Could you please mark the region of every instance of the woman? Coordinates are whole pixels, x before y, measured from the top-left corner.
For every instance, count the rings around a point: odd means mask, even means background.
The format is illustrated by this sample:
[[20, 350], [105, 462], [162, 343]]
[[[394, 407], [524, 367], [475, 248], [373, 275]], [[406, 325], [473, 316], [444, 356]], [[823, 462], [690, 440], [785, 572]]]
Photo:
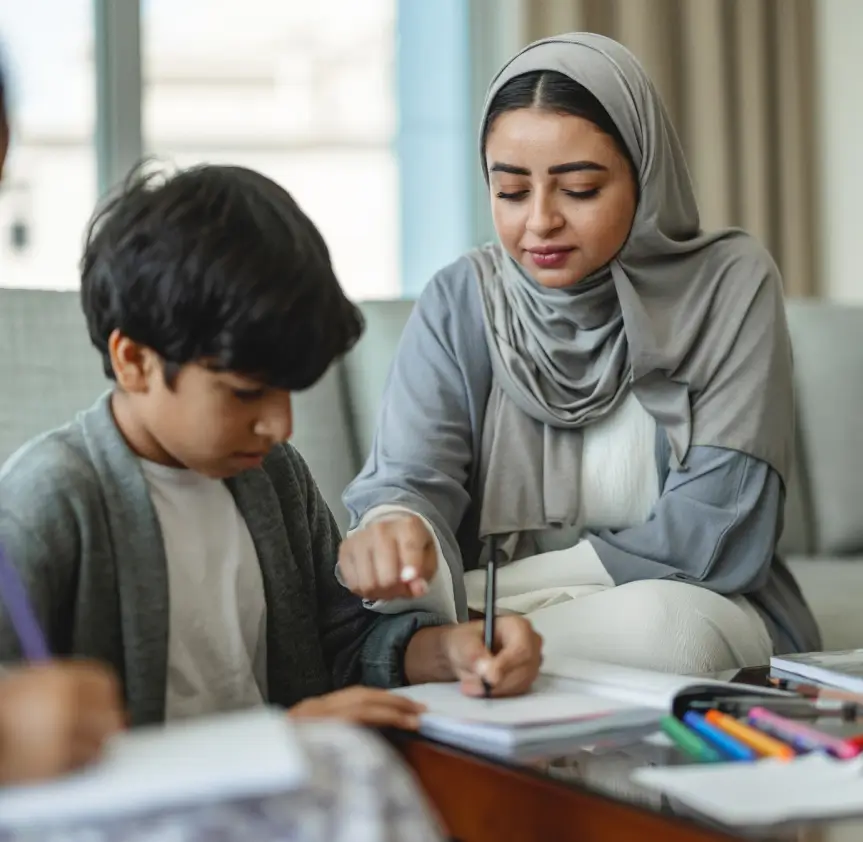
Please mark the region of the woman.
[[679, 141], [650, 79], [626, 48], [602, 36], [580, 33], [538, 41], [514, 57], [490, 84], [481, 131], [481, 157], [499, 243], [471, 252], [433, 277], [410, 316], [389, 378], [372, 453], [345, 496], [354, 526], [343, 547], [339, 568], [346, 584], [385, 611], [403, 610], [408, 597], [461, 617], [482, 606], [484, 555], [493, 536], [499, 563], [499, 608], [527, 615], [546, 640], [546, 651], [677, 672], [698, 672], [765, 663], [772, 653], [818, 648], [818, 628], [792, 576], [776, 555], [793, 442], [792, 364], [779, 273], [765, 249], [740, 230], [703, 233]]

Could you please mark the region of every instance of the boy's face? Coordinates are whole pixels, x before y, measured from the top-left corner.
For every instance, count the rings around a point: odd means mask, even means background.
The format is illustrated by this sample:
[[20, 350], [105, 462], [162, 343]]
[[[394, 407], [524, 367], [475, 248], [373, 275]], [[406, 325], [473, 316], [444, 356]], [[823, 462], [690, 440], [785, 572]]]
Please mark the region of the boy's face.
[[186, 468], [213, 478], [224, 479], [260, 465], [273, 446], [288, 440], [292, 431], [291, 393], [268, 387], [245, 376], [211, 370], [200, 364], [189, 364], [181, 367], [171, 387], [166, 383], [161, 359], [151, 351], [121, 336], [112, 336], [110, 347], [120, 390], [115, 395], [113, 406], [118, 425], [134, 450], [142, 457], [166, 465]]

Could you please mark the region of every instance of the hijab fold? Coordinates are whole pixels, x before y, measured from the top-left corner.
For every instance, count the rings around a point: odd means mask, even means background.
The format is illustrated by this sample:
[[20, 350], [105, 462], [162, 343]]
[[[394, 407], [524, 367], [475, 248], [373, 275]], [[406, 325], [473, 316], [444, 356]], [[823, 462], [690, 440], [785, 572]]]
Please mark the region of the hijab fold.
[[611, 413], [631, 391], [668, 435], [675, 469], [684, 470], [691, 446], [706, 445], [736, 450], [769, 463], [786, 481], [794, 451], [792, 361], [779, 272], [766, 250], [747, 234], [735, 228], [704, 234], [679, 141], [656, 90], [638, 62], [621, 44], [593, 33], [575, 33], [537, 41], [515, 56], [494, 79], [487, 94], [483, 124], [494, 96], [511, 78], [534, 71], [557, 71], [592, 91], [617, 125], [634, 161], [640, 188], [639, 202], [628, 239], [617, 257], [605, 268], [567, 290], [540, 287], [497, 243], [470, 253], [478, 280], [494, 377], [486, 413], [480, 469], [482, 489], [480, 536], [497, 535], [503, 562], [532, 553], [531, 532], [580, 525], [582, 429]]

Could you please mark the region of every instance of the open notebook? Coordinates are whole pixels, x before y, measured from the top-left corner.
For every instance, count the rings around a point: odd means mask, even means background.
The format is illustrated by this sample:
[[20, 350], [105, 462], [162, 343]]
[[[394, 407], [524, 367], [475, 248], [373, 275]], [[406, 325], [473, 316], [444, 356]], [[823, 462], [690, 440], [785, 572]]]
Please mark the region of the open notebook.
[[115, 736], [106, 747], [102, 758], [90, 768], [57, 780], [37, 785], [0, 788], [0, 829], [46, 823], [65, 825], [75, 822], [87, 822], [207, 802], [266, 795], [293, 790], [308, 782], [306, 758], [284, 713], [274, 709], [262, 708], [159, 726], [143, 727]]
[[421, 732], [430, 738], [461, 746], [500, 751], [518, 750], [547, 743], [592, 739], [612, 730], [645, 728], [656, 724], [664, 714], [682, 712], [692, 701], [732, 695], [787, 695], [777, 691], [713, 680], [695, 678], [561, 657], [546, 659], [542, 673], [529, 694], [522, 697], [486, 700], [462, 696], [458, 683], [419, 685], [398, 690], [403, 694], [427, 706], [428, 710], [421, 718]]

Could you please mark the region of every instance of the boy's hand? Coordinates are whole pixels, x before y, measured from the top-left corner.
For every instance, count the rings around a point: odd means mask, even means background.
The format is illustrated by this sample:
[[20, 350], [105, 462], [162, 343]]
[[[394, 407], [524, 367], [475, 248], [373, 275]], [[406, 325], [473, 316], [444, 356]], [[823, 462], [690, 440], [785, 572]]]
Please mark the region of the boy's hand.
[[300, 719], [317, 719], [332, 718], [370, 727], [391, 727], [413, 731], [419, 728], [419, 715], [426, 709], [410, 699], [379, 689], [355, 686], [321, 696], [307, 699], [289, 709], [288, 714], [292, 717]]
[[21, 783], [60, 775], [96, 759], [106, 738], [125, 727], [118, 683], [110, 671], [97, 663], [83, 662], [59, 662], [16, 668], [0, 679], [0, 780], [4, 783]]
[[437, 569], [437, 555], [433, 537], [421, 519], [414, 515], [407, 514], [390, 519], [375, 522], [351, 535], [342, 542], [339, 555], [339, 567], [345, 586], [354, 593], [369, 600], [419, 597], [426, 593], [428, 586]]
[[495, 619], [495, 655], [490, 654], [484, 646], [482, 621], [421, 629], [411, 639], [406, 653], [405, 668], [408, 679], [412, 684], [431, 681], [460, 680], [465, 695], [478, 696], [484, 694], [483, 679], [490, 684], [495, 697], [517, 695], [527, 692], [537, 677], [542, 661], [542, 639], [527, 620], [519, 616], [506, 616]]

